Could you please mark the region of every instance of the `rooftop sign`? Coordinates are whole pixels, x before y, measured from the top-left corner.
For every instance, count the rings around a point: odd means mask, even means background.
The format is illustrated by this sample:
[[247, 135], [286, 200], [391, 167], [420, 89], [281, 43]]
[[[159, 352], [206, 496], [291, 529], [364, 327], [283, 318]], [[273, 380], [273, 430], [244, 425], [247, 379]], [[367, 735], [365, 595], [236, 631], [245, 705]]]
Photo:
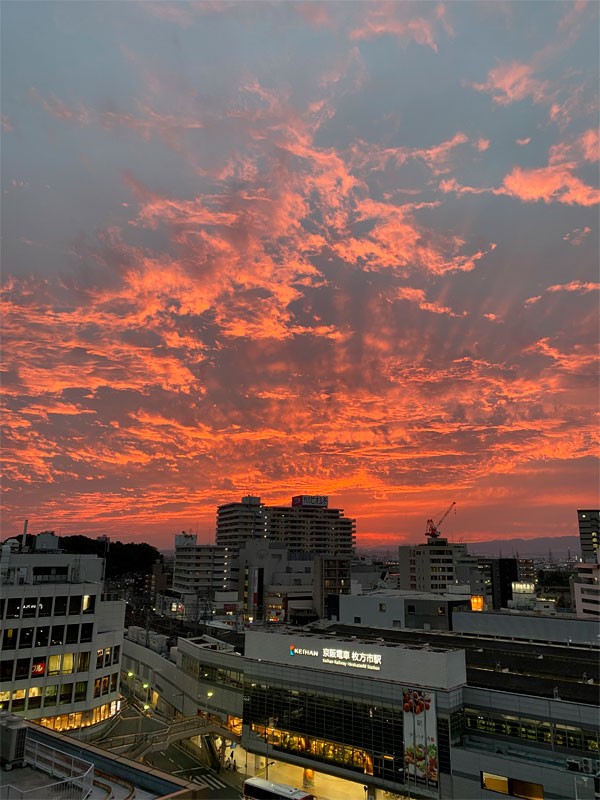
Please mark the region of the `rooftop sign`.
[[254, 629], [245, 632], [245, 657], [251, 661], [273, 663], [282, 668], [301, 668], [382, 680], [414, 684], [417, 676], [422, 685], [432, 688], [447, 689], [466, 684], [465, 654], [463, 650], [453, 649], [445, 650], [415, 647], [352, 639], [290, 631], [264, 631]]
[[328, 496], [316, 495], [300, 495], [292, 497], [292, 507], [319, 507], [328, 508]]

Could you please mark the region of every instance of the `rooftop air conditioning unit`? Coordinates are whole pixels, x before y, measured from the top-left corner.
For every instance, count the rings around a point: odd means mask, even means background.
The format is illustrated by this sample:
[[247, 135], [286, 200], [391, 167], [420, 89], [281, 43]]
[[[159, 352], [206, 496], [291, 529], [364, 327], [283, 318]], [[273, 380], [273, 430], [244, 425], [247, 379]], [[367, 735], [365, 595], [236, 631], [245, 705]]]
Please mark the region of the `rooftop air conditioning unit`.
[[0, 761], [5, 770], [9, 770], [15, 767], [22, 767], [24, 764], [25, 750], [25, 744], [27, 736], [27, 726], [23, 720], [17, 717], [12, 717], [12, 719], [3, 719], [0, 728]]
[[591, 758], [582, 758], [581, 762], [582, 770], [585, 773], [591, 774], [594, 770], [593, 762]]
[[566, 766], [567, 770], [575, 772], [581, 772], [581, 768], [582, 766], [580, 760], [571, 758], [572, 759], [566, 759]]

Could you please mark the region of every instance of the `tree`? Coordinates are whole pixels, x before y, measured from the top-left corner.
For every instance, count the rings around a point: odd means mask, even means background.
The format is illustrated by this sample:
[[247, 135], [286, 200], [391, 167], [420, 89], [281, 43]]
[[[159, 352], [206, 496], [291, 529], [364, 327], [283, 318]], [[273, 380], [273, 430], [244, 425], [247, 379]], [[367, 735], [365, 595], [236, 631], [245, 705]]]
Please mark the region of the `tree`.
[[153, 564], [157, 561], [162, 561], [163, 557], [156, 548], [146, 543], [124, 543], [93, 539], [79, 535], [60, 537], [61, 549], [68, 553], [93, 554], [106, 558], [106, 578], [116, 578], [128, 574], [147, 574], [151, 572]]

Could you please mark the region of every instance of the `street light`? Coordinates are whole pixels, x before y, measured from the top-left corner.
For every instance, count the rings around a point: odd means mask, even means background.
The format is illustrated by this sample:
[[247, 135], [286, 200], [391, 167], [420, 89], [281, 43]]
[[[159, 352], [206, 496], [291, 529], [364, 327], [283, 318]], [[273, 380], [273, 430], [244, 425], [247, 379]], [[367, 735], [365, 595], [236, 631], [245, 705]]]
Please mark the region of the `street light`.
[[138, 739], [141, 739], [142, 735], [142, 722], [145, 716], [147, 711], [150, 707], [146, 702], [143, 706], [143, 710], [140, 714], [138, 724]]

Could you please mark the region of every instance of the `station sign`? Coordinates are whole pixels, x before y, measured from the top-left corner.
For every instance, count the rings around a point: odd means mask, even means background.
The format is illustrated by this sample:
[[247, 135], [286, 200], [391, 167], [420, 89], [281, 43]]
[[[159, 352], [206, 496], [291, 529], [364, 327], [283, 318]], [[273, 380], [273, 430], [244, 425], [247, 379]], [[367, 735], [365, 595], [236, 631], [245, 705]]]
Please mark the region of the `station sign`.
[[289, 655], [294, 657], [297, 656], [309, 656], [313, 658], [318, 659], [320, 663], [353, 668], [375, 671], [380, 671], [382, 666], [382, 654], [376, 653], [345, 649], [328, 647], [310, 648], [299, 647], [292, 643], [289, 646]]

